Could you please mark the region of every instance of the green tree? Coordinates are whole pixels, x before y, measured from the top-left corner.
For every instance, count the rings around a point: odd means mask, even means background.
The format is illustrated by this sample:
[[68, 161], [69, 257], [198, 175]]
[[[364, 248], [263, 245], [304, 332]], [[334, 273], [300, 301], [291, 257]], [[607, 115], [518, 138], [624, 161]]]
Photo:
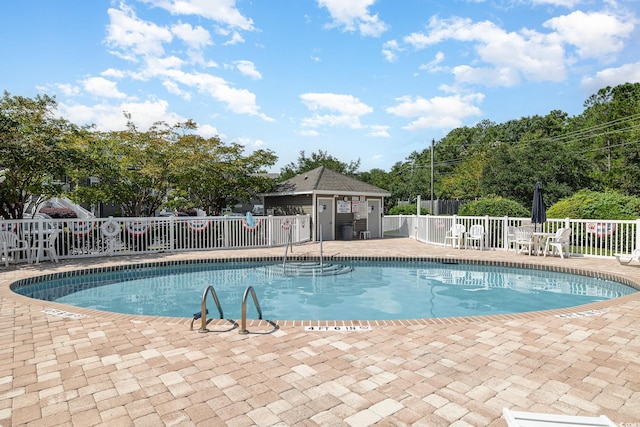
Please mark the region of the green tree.
[[44, 95], [39, 95], [34, 98], [14, 96], [5, 91], [0, 101], [0, 168], [3, 178], [0, 182], [0, 217], [18, 219], [23, 217], [23, 213], [28, 204], [34, 208], [45, 200], [62, 192], [64, 183], [62, 179], [70, 162], [78, 156], [69, 142], [73, 134], [79, 130], [64, 119], [54, 115], [57, 104], [54, 98]]
[[596, 184], [591, 187], [617, 190], [629, 195], [640, 195], [640, 83], [627, 83], [614, 87], [608, 87], [601, 89], [584, 102], [585, 111], [573, 121], [574, 138], [572, 144], [589, 161], [591, 178]]
[[358, 169], [360, 165], [360, 160], [345, 163], [330, 155], [325, 151], [319, 150], [316, 152], [312, 153], [310, 157], [306, 156], [305, 151], [301, 151], [296, 163], [292, 162], [281, 168], [279, 180], [283, 181], [303, 173], [317, 168], [323, 166], [336, 172], [349, 176], [356, 177]]
[[147, 132], [139, 130], [133, 122], [130, 115], [126, 114], [128, 121], [126, 130], [92, 134], [80, 142], [85, 157], [90, 160], [77, 166], [72, 173], [72, 177], [79, 184], [86, 182], [91, 176], [98, 179], [90, 186], [78, 185], [73, 192], [73, 199], [87, 203], [110, 202], [120, 205], [124, 216], [134, 217], [151, 216], [165, 203], [174, 184], [176, 152], [175, 143], [179, 136], [179, 131], [191, 130], [196, 126], [190, 121], [171, 126], [163, 122], [154, 123]]
[[265, 172], [265, 168], [274, 165], [278, 158], [269, 150], [258, 150], [248, 155], [244, 155], [244, 146], [235, 143], [226, 144], [216, 137], [206, 139], [194, 134], [181, 137], [177, 144], [179, 152], [175, 163], [177, 191], [184, 196], [191, 207], [198, 207], [203, 209], [210, 215], [219, 215], [224, 207], [241, 202], [248, 202], [258, 193], [266, 191], [273, 186], [273, 181]]
[[550, 204], [588, 185], [588, 168], [583, 157], [563, 141], [566, 118], [566, 113], [555, 111], [544, 117], [537, 117], [517, 141], [510, 143], [500, 142], [488, 152], [480, 183], [483, 196], [493, 194], [517, 201], [525, 205], [530, 203], [535, 183], [539, 180], [543, 185], [546, 203]]

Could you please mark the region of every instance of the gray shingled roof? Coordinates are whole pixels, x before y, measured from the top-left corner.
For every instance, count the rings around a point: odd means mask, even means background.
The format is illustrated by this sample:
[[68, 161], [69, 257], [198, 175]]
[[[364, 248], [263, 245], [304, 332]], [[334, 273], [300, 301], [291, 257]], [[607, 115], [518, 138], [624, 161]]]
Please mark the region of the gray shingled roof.
[[302, 174], [298, 175], [276, 185], [273, 191], [263, 194], [267, 195], [298, 194], [321, 193], [336, 193], [341, 194], [356, 193], [360, 195], [379, 196], [390, 196], [389, 192], [373, 185], [366, 183], [326, 168], [323, 165], [317, 168]]

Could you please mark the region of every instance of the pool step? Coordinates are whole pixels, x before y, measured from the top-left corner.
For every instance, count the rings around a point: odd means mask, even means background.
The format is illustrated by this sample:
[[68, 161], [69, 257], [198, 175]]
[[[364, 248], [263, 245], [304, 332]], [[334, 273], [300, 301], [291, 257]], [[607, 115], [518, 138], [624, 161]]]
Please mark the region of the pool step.
[[289, 262], [284, 265], [280, 264], [267, 265], [258, 268], [271, 275], [305, 277], [346, 274], [353, 271], [353, 267], [346, 265], [330, 263], [308, 262]]

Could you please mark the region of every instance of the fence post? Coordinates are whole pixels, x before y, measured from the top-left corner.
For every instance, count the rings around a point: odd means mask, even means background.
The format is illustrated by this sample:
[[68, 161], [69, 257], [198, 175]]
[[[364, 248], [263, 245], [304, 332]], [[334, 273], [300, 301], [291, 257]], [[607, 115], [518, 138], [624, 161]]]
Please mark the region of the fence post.
[[502, 245], [504, 249], [508, 251], [511, 248], [507, 245], [509, 245], [508, 237], [509, 217], [504, 215], [503, 219], [502, 232]]
[[632, 249], [640, 249], [640, 219], [636, 219], [635, 226], [635, 247]]
[[489, 239], [489, 233], [490, 229], [489, 226], [490, 224], [488, 215], [485, 216], [484, 225], [484, 231], [485, 229], [483, 247], [486, 248], [490, 248], [489, 242], [490, 244], [491, 239]]

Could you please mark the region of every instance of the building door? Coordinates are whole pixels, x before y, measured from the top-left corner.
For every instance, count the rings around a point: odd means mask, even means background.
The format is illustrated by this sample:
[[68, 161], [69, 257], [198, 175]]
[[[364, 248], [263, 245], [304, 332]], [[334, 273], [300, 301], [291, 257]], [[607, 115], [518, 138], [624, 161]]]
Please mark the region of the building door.
[[[322, 241], [334, 240], [334, 198], [318, 198], [317, 215], [317, 223], [316, 236], [320, 235], [320, 225], [322, 225]], [[317, 241], [321, 240], [317, 237]]]
[[380, 200], [369, 199], [367, 202], [367, 227], [371, 234], [371, 238], [381, 238], [381, 205]]

